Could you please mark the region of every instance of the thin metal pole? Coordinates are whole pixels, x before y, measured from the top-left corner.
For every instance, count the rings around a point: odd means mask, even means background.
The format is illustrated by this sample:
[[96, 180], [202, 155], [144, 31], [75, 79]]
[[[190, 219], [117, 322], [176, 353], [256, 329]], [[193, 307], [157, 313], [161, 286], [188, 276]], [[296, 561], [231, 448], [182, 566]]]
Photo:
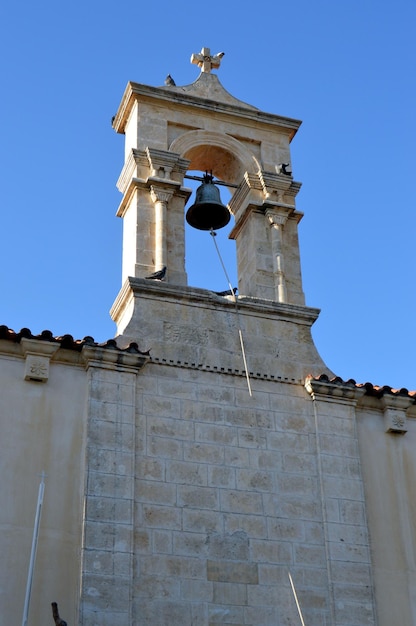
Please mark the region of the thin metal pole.
[[24, 607], [22, 622], [22, 626], [27, 626], [28, 615], [32, 584], [34, 568], [36, 556], [41, 513], [45, 485], [44, 480], [46, 472], [42, 471], [41, 480], [39, 487], [38, 497], [35, 520], [33, 533], [32, 544], [29, 566]]
[[292, 577], [289, 570], [288, 574], [290, 582], [294, 596], [299, 615], [301, 622], [302, 626], [305, 626], [305, 623], [302, 614], [299, 602], [297, 596], [295, 587], [293, 582]]
[[252, 397], [252, 392], [250, 380], [247, 363], [245, 350], [240, 320], [239, 312], [238, 308], [237, 299], [235, 292], [232, 286], [217, 244], [215, 239], [216, 235], [215, 231], [211, 228], [210, 232], [221, 264], [229, 286], [233, 299], [235, 306], [236, 314], [238, 322], [239, 329], [238, 330], [240, 342], [246, 377], [249, 394]]

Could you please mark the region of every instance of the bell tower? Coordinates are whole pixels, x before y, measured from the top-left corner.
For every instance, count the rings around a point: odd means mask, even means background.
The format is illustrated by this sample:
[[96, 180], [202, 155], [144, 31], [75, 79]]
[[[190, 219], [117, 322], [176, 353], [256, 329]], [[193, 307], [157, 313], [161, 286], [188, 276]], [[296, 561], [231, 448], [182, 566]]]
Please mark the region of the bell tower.
[[293, 179], [290, 169], [290, 143], [300, 125], [299, 121], [263, 112], [233, 97], [225, 90], [212, 70], [220, 66], [222, 55], [211, 55], [209, 48], [203, 48], [200, 54], [192, 54], [191, 61], [201, 68], [200, 76], [192, 85], [152, 87], [129, 82], [114, 122], [115, 131], [125, 134], [125, 163], [117, 185], [124, 196], [116, 214], [124, 219], [123, 262], [123, 284], [129, 277], [142, 278], [167, 266], [165, 283], [186, 286], [184, 222], [185, 207], [191, 194], [185, 180], [187, 170], [210, 172], [218, 179], [230, 184], [232, 196], [229, 206], [235, 225], [230, 235], [236, 242], [239, 290], [245, 296], [304, 306], [296, 228], [303, 214], [296, 211], [295, 198], [301, 185]]
[[[208, 48], [202, 48], [201, 53], [191, 55], [191, 61], [201, 69], [196, 82], [178, 87], [170, 81], [165, 86], [155, 87], [129, 82], [112, 125], [116, 131], [125, 135], [125, 162], [117, 184], [123, 196], [116, 215], [123, 217], [123, 285], [110, 313], [117, 326], [118, 343], [124, 345], [132, 340], [151, 350], [154, 357], [205, 361], [211, 367], [241, 368], [241, 349], [230, 337], [214, 346], [211, 341], [201, 341], [200, 335], [208, 332], [208, 325], [213, 324], [212, 334], [227, 332], [224, 326], [228, 317], [207, 317], [209, 309], [233, 311], [237, 302], [232, 298], [221, 298], [199, 285], [188, 285], [185, 263], [185, 214], [192, 225], [209, 229], [211, 211], [216, 211], [217, 206], [192, 201], [192, 190], [187, 185], [188, 171], [200, 171], [205, 192], [216, 190], [215, 181], [227, 186], [232, 196], [227, 207], [220, 207], [234, 223], [229, 236], [236, 243], [239, 323], [244, 317], [243, 312], [253, 306], [272, 317], [282, 329], [274, 331], [274, 339], [259, 352], [250, 329], [246, 331], [250, 362], [244, 370], [255, 365], [263, 369], [270, 353], [272, 370], [276, 365], [275, 355], [279, 353], [278, 368], [282, 373], [293, 372], [300, 378], [316, 370], [327, 372], [310, 336], [310, 328], [320, 312], [306, 306], [302, 286], [297, 226], [303, 214], [296, 209], [295, 200], [301, 185], [294, 180], [291, 169], [290, 144], [300, 125], [298, 120], [267, 113], [237, 99], [226, 91], [213, 71], [220, 67], [223, 54], [212, 55]], [[180, 330], [170, 331], [169, 301], [176, 302], [170, 314], [191, 322]], [[196, 304], [207, 323], [201, 326], [200, 317], [191, 315]], [[178, 336], [189, 337], [178, 355]], [[289, 347], [287, 340], [299, 345]]]

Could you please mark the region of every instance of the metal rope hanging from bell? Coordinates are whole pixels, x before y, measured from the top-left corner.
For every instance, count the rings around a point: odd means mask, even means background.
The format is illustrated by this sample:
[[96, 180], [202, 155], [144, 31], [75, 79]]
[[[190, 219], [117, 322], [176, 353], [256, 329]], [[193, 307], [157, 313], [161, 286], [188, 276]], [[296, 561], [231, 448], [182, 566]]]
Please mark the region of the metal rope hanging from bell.
[[196, 198], [195, 202], [188, 210], [186, 214], [186, 221], [193, 227], [200, 230], [216, 230], [224, 227], [230, 222], [230, 213], [226, 206], [222, 204], [219, 190], [213, 183], [213, 176], [207, 173], [203, 176], [203, 183], [196, 189]]

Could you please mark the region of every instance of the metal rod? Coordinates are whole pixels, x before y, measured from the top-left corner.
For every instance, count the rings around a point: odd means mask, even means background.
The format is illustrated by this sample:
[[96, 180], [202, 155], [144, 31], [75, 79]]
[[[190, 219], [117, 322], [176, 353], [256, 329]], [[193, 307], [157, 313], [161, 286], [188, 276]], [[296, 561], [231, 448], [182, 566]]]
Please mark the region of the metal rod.
[[[241, 185], [234, 184], [219, 180], [212, 180], [213, 184], [217, 185], [221, 185], [234, 188], [237, 188]], [[183, 177], [187, 179], [196, 180], [202, 182], [204, 181], [204, 177], [194, 176], [190, 175], [186, 175]]]
[[44, 480], [46, 472], [42, 471], [41, 480], [39, 487], [38, 497], [35, 520], [33, 533], [32, 544], [27, 581], [25, 599], [22, 622], [22, 626], [26, 626], [27, 625], [30, 600], [32, 585], [35, 561], [36, 557], [38, 538], [41, 514], [45, 485]]
[[245, 350], [241, 326], [236, 294], [232, 286], [217, 244], [215, 239], [216, 235], [215, 231], [211, 228], [210, 232], [221, 264], [229, 286], [233, 299], [235, 305], [236, 315], [238, 323], [239, 329], [238, 328], [240, 342], [246, 377], [249, 394], [252, 397], [252, 392], [250, 380], [247, 363]]
[[302, 626], [305, 626], [305, 623], [302, 614], [296, 591], [292, 577], [289, 570], [288, 570], [288, 574], [290, 582], [294, 596], [299, 615], [301, 622]]

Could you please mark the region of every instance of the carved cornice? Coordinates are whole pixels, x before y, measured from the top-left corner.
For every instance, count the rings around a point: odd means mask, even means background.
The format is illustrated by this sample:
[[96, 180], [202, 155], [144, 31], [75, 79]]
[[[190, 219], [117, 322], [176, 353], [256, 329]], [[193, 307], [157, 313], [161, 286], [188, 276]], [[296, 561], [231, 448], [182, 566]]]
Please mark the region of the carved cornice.
[[352, 403], [356, 403], [358, 399], [365, 394], [365, 389], [357, 387], [355, 381], [351, 380], [346, 382], [339, 378], [330, 379], [326, 376], [322, 375], [318, 379], [311, 376], [307, 377], [305, 381], [305, 388], [315, 400], [338, 402], [342, 401]]
[[150, 170], [150, 176], [170, 180], [172, 171], [174, 170], [181, 158], [180, 154], [162, 150], [159, 150], [147, 147], [145, 151], [146, 153]]
[[[160, 281], [152, 281], [135, 277], [128, 277], [121, 289], [110, 311], [111, 318], [116, 322], [127, 306], [133, 306], [132, 301], [136, 298], [158, 298], [161, 302], [166, 301], [187, 302], [195, 306], [199, 304], [204, 307], [235, 309], [235, 303], [233, 299], [220, 297], [213, 292], [202, 288], [174, 285]], [[269, 318], [278, 318], [282, 320], [291, 321], [311, 327], [318, 317], [321, 310], [315, 308], [261, 299], [242, 295], [238, 295], [237, 299], [240, 314], [251, 313]]]
[[[130, 114], [136, 102], [146, 102], [150, 104], [157, 104], [171, 110], [173, 106], [198, 111], [202, 110], [207, 113], [212, 110], [215, 115], [221, 114], [226, 117], [245, 119], [247, 124], [268, 129], [272, 132], [280, 129], [288, 135], [291, 141], [301, 124], [301, 121], [264, 112], [243, 103], [230, 104], [225, 102], [212, 101], [177, 89], [173, 90], [162, 87], [154, 87], [133, 82], [128, 82], [113, 123], [113, 128], [119, 133], [124, 133]], [[215, 75], [209, 75], [215, 79]]]
[[[260, 171], [259, 176], [263, 189], [265, 199], [274, 203], [276, 202], [283, 205], [295, 207], [295, 198], [301, 187], [301, 183], [293, 181], [293, 179], [286, 175], [270, 172]], [[286, 195], [293, 201], [285, 203], [284, 198]]]
[[358, 407], [362, 408], [366, 406], [365, 398], [375, 398], [378, 404], [377, 408], [383, 412], [385, 431], [387, 433], [404, 435], [407, 431], [407, 416], [409, 409], [415, 405], [416, 392], [409, 392], [406, 388], [396, 390], [387, 386], [383, 387], [374, 386], [370, 383], [358, 384], [352, 379], [344, 381], [339, 377], [330, 379], [324, 374], [318, 378], [308, 377], [305, 382], [305, 387], [315, 400], [338, 402], [342, 401], [355, 402], [359, 401]]
[[128, 188], [130, 183], [133, 178], [137, 178], [139, 175], [139, 165], [145, 165], [147, 168], [147, 160], [144, 153], [142, 153], [143, 159], [140, 158], [137, 150], [132, 150], [127, 156], [122, 170], [116, 185], [119, 191], [124, 194]]
[[145, 190], [151, 194], [152, 187], [162, 190], [163, 187], [166, 193], [170, 191], [173, 195], [184, 198], [186, 202], [192, 193], [192, 189], [182, 187], [178, 181], [162, 179], [157, 177], [151, 178], [145, 180], [143, 179], [133, 178], [130, 183], [116, 212], [116, 216], [120, 217], [124, 217], [126, 211], [129, 205], [131, 199], [134, 193], [137, 189], [141, 190]]
[[84, 361], [86, 370], [92, 367], [104, 369], [129, 371], [135, 373], [141, 370], [149, 360], [150, 356], [136, 351], [121, 351], [116, 348], [112, 350], [98, 346], [89, 346], [85, 345], [82, 350], [81, 357]]
[[[229, 205], [230, 210], [235, 218], [235, 225], [228, 237], [235, 240], [252, 212], [264, 212], [266, 210], [273, 209], [282, 214], [286, 213], [287, 217], [292, 213], [296, 213], [294, 199], [301, 186], [301, 183], [296, 182], [286, 175], [270, 172], [260, 171], [256, 174], [246, 172], [243, 179], [231, 198]], [[284, 202], [285, 195], [293, 198], [293, 202]], [[299, 214], [299, 222], [303, 214]]]
[[141, 179], [146, 180], [149, 178], [171, 182], [177, 185], [182, 183], [190, 162], [189, 160], [183, 158], [178, 154], [166, 151], [147, 148], [144, 151], [133, 148], [126, 158], [124, 165], [117, 182], [117, 187], [121, 193], [126, 194], [133, 179]]

